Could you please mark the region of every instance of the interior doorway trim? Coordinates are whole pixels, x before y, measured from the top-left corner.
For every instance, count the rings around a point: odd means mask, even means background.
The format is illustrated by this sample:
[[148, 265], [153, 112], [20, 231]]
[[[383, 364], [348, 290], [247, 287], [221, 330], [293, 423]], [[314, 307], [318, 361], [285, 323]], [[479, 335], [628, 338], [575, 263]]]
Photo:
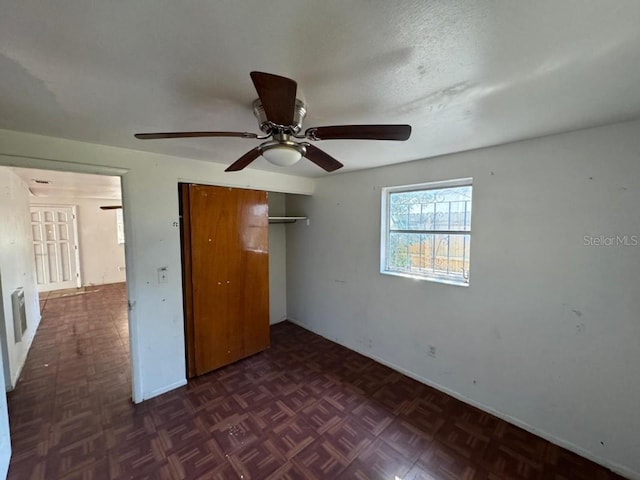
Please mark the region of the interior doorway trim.
[[4, 166], [20, 168], [29, 168], [91, 174], [96, 174], [112, 176], [124, 176], [129, 169], [102, 165], [86, 164], [56, 160], [38, 157], [0, 153], [0, 165]]
[[[4, 154], [0, 154], [0, 166], [23, 168], [31, 168], [79, 173], [96, 174], [112, 176], [119, 176], [121, 180], [122, 202], [123, 210], [128, 213], [124, 216], [124, 222], [125, 238], [133, 238], [131, 230], [134, 220], [133, 215], [129, 214], [127, 188], [128, 181], [127, 177], [128, 169], [101, 165], [79, 163], [29, 156]], [[138, 333], [137, 311], [130, 306], [135, 303], [136, 294], [135, 269], [133, 262], [133, 243], [129, 241], [124, 244], [125, 256], [125, 266], [127, 274], [127, 295], [130, 307], [128, 311], [132, 386], [132, 402], [137, 403], [144, 401], [140, 360], [139, 331]]]

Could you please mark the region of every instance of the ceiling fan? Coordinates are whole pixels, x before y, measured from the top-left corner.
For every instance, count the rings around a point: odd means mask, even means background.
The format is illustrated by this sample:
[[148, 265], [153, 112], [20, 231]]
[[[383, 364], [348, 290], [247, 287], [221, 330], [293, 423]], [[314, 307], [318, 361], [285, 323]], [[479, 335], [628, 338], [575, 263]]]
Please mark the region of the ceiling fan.
[[306, 108], [303, 102], [296, 98], [297, 82], [282, 76], [254, 71], [250, 74], [259, 98], [253, 102], [253, 112], [259, 122], [260, 128], [264, 135], [246, 132], [210, 131], [151, 133], [139, 133], [134, 136], [139, 139], [152, 139], [202, 137], [234, 137], [250, 139], [267, 140], [251, 150], [227, 167], [225, 171], [237, 171], [242, 170], [261, 155], [273, 164], [280, 166], [291, 166], [304, 157], [329, 172], [339, 169], [344, 165], [325, 152], [306, 141], [298, 142], [298, 139], [315, 141], [337, 139], [384, 140], [404, 141], [408, 139], [411, 133], [411, 125], [350, 125], [317, 127], [309, 128], [302, 134], [302, 122], [306, 113]]

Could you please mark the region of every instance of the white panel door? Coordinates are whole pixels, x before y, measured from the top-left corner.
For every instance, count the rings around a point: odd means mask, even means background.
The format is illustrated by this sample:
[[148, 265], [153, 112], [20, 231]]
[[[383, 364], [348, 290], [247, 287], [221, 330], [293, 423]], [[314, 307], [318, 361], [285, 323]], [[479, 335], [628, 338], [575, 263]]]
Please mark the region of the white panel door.
[[80, 287], [81, 283], [79, 268], [79, 255], [77, 241], [77, 230], [75, 210], [74, 206], [39, 206], [31, 206], [31, 218], [38, 289], [39, 292]]

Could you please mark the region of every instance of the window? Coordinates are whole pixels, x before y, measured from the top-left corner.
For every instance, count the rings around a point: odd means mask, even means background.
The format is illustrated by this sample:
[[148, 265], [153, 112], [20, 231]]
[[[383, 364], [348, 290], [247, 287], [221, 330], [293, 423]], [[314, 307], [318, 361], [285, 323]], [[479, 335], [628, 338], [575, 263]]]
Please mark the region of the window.
[[381, 269], [381, 273], [459, 285], [468, 285], [469, 281], [472, 191], [472, 178], [462, 179], [416, 185], [382, 188], [382, 199]]

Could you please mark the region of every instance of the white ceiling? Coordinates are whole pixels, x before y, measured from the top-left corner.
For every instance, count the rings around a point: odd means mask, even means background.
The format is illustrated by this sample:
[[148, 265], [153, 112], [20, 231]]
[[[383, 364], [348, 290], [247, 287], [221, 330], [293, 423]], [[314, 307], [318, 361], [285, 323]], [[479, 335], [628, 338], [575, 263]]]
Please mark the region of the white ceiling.
[[[135, 132], [187, 130], [230, 130], [259, 132], [250, 105], [256, 95], [248, 74], [252, 69], [289, 76], [299, 83], [299, 97], [307, 103], [308, 113], [304, 127], [356, 123], [411, 123], [414, 133], [408, 142], [327, 141], [316, 144], [343, 162], [346, 171], [406, 161], [639, 117], [640, 111], [640, 3], [636, 0], [440, 1], [304, 0], [180, 2], [151, 0], [119, 2], [0, 0], [0, 128], [10, 129], [230, 164], [259, 142], [252, 139], [182, 139], [143, 141], [132, 138]], [[309, 176], [324, 175], [322, 169], [303, 161], [285, 172]], [[250, 168], [284, 171], [259, 159]]]
[[12, 168], [13, 172], [19, 176], [27, 186], [34, 197], [63, 197], [71, 199], [76, 198], [87, 198], [111, 200], [121, 200], [121, 192], [120, 177], [90, 174], [86, 174], [47, 170], [43, 170], [23, 168]]

